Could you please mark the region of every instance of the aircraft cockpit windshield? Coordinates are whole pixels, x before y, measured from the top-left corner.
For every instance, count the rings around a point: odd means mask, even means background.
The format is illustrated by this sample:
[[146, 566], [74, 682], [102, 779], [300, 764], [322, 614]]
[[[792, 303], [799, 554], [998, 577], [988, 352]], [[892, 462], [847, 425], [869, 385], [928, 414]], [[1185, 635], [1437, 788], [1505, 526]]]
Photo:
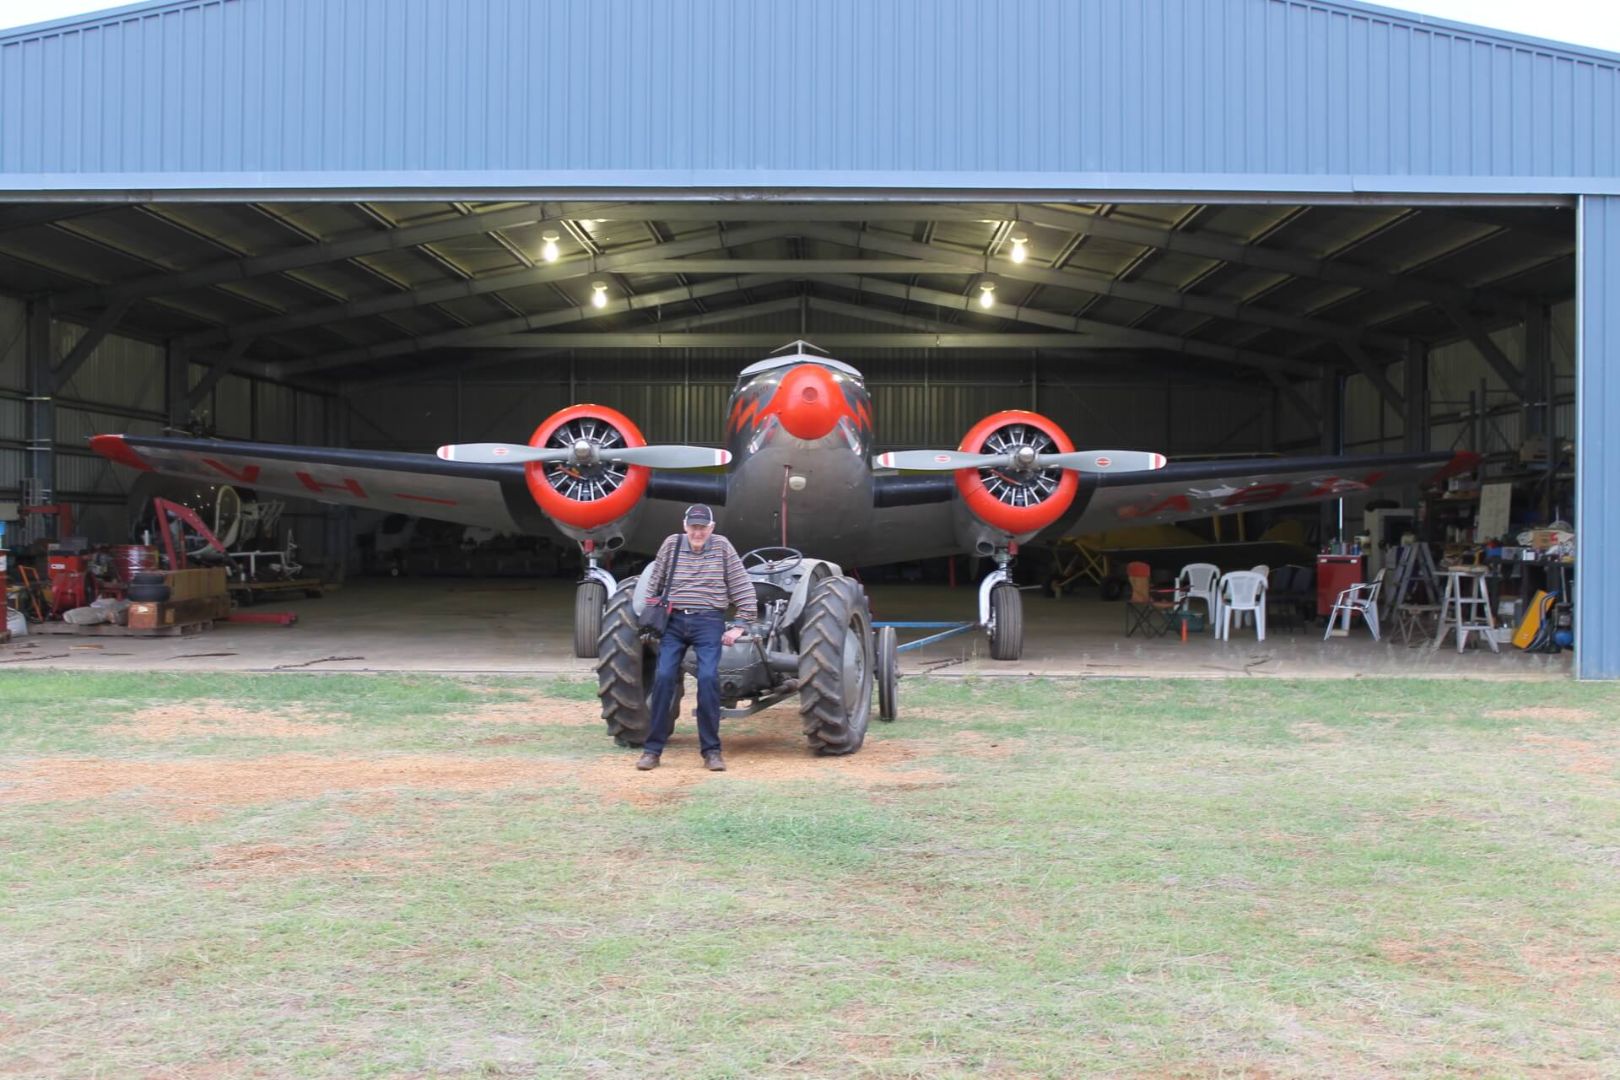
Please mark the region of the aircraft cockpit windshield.
[[799, 353], [789, 355], [775, 356], [756, 362], [742, 369], [739, 375], [739, 386], [763, 372], [789, 368], [805, 363], [814, 363], [837, 372], [860, 385], [864, 385], [864, 378], [859, 371], [847, 363], [825, 356], [806, 353]]

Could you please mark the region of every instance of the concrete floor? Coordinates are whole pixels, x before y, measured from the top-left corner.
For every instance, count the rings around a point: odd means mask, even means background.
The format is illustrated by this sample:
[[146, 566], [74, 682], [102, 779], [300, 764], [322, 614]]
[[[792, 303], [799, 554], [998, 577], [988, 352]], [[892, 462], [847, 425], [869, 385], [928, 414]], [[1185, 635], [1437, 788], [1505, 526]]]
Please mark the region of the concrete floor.
[[[591, 675], [594, 662], [572, 656], [572, 581], [561, 580], [360, 579], [321, 599], [296, 599], [249, 610], [294, 610], [300, 617], [297, 626], [219, 624], [214, 630], [185, 638], [30, 636], [0, 647], [0, 668], [31, 669], [209, 671], [360, 671]], [[1309, 678], [1369, 676], [1500, 678], [1569, 678], [1573, 654], [1531, 655], [1504, 645], [1500, 655], [1472, 647], [1460, 656], [1452, 643], [1439, 650], [1373, 641], [1359, 623], [1349, 638], [1321, 639], [1321, 628], [1273, 628], [1265, 642], [1256, 642], [1253, 630], [1236, 631], [1227, 643], [1202, 633], [1189, 639], [1124, 637], [1124, 607], [1082, 595], [1053, 600], [1037, 590], [1025, 593], [1025, 649], [1019, 662], [993, 662], [983, 633], [971, 632], [900, 655], [903, 674], [1152, 678], [1258, 676]], [[881, 584], [871, 590], [875, 618], [916, 621], [971, 618], [976, 604], [974, 589]], [[930, 631], [901, 631], [902, 643]]]

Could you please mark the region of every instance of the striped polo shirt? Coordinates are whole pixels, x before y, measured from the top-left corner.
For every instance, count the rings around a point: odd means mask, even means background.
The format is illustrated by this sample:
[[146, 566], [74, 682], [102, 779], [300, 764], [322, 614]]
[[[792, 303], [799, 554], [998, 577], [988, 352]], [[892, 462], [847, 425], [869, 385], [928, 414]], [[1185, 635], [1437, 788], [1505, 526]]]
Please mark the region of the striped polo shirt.
[[694, 552], [684, 533], [676, 533], [666, 538], [658, 551], [652, 572], [649, 595], [660, 595], [678, 542], [681, 556], [675, 566], [675, 577], [669, 598], [675, 608], [705, 608], [724, 609], [730, 603], [736, 603], [738, 620], [751, 621], [757, 616], [756, 596], [753, 584], [733, 546], [722, 536], [712, 533], [701, 552]]

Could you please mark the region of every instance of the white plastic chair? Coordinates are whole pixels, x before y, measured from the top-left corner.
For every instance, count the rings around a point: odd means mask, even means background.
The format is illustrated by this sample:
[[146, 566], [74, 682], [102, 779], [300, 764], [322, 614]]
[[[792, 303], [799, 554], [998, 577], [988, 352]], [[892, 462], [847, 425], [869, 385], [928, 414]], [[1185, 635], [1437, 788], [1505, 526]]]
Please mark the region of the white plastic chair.
[[1215, 564], [1195, 563], [1183, 566], [1176, 581], [1176, 597], [1184, 606], [1190, 599], [1201, 599], [1206, 605], [1206, 612], [1212, 626], [1217, 613], [1217, 587], [1220, 571]]
[[1388, 568], [1379, 570], [1373, 581], [1354, 584], [1339, 593], [1328, 618], [1323, 641], [1333, 634], [1335, 624], [1342, 616], [1342, 630], [1348, 635], [1353, 614], [1358, 613], [1362, 615], [1375, 641], [1380, 639], [1378, 608], [1379, 594]]
[[[1257, 564], [1250, 568], [1252, 572], [1259, 574], [1267, 578], [1269, 589], [1270, 573], [1270, 567], [1266, 564]], [[1245, 612], [1240, 617], [1240, 625], [1247, 626], [1251, 624], [1252, 620], [1249, 613]]]
[[1217, 593], [1217, 636], [1222, 640], [1229, 640], [1233, 614], [1252, 613], [1258, 640], [1264, 642], [1266, 633], [1265, 606], [1267, 578], [1252, 571], [1233, 571], [1221, 577]]

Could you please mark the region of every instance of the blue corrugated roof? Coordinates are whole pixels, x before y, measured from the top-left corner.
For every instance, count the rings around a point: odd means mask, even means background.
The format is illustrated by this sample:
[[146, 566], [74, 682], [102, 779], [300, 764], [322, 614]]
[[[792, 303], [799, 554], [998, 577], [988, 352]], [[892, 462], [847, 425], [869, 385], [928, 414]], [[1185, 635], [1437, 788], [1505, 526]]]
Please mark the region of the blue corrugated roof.
[[1617, 57], [1340, 0], [552, 0], [166, 0], [48, 24], [0, 37], [0, 191], [325, 191], [337, 196], [458, 189], [518, 197], [543, 191], [908, 188], [926, 192], [1441, 193], [1620, 193], [1620, 65]]
[[1497, 28], [1493, 28], [1354, 0], [1318, 0], [1310, 5], [1330, 9], [1339, 9], [1436, 29], [1483, 41], [1489, 40], [1513, 47], [1521, 47], [1553, 55], [1603, 60], [1620, 64], [1620, 53], [1600, 49], [1587, 45], [1537, 37]]
[[67, 30], [105, 25], [133, 17], [224, 2], [227, 0], [146, 0], [141, 2], [87, 12], [0, 30], [0, 45], [16, 41], [21, 41]]

